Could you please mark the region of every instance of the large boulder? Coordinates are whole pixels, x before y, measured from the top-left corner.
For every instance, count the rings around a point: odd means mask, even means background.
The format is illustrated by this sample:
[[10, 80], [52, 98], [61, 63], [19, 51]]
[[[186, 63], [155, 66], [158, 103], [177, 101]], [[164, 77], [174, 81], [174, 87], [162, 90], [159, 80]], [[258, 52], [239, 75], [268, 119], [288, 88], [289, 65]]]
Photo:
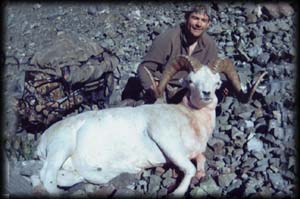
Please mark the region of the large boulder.
[[45, 128], [54, 122], [59, 120], [76, 109], [82, 104], [93, 105], [100, 109], [105, 108], [108, 104], [109, 97], [112, 93], [114, 85], [114, 77], [118, 75], [118, 66], [119, 62], [118, 58], [109, 51], [90, 39], [82, 37], [72, 33], [60, 33], [52, 43], [43, 45], [39, 51], [35, 53], [30, 62], [25, 68], [25, 78], [23, 95], [18, 104], [18, 110], [25, 128], [32, 130], [41, 130], [37, 127]]

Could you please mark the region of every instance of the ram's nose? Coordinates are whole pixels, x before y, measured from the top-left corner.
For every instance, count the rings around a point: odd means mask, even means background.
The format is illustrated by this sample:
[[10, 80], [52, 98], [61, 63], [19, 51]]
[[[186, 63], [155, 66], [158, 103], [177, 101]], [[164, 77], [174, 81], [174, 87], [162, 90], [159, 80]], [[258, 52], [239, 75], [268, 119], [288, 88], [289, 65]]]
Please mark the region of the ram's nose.
[[205, 97], [209, 97], [210, 95], [210, 91], [202, 91], [203, 96]]

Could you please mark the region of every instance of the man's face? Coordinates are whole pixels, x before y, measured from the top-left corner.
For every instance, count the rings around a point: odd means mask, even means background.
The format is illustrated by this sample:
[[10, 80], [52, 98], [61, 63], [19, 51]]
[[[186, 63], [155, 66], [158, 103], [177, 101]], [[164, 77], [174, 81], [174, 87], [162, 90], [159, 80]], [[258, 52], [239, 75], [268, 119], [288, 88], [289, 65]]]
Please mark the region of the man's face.
[[187, 28], [190, 33], [195, 37], [197, 37], [201, 36], [202, 33], [206, 31], [210, 24], [210, 22], [208, 16], [205, 14], [195, 13], [191, 13], [187, 21]]

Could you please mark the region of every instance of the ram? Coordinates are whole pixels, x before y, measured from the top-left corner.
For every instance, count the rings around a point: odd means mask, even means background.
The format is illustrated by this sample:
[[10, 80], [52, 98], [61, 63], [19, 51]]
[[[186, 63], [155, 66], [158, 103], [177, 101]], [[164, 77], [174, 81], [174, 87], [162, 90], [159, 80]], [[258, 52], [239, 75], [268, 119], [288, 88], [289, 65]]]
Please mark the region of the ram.
[[[143, 171], [143, 169], [158, 166], [170, 161], [180, 169], [185, 176], [172, 194], [176, 196], [181, 196], [185, 194], [193, 176], [201, 177], [205, 175], [204, 166], [205, 162], [204, 151], [215, 126], [215, 109], [217, 105], [216, 89], [220, 87], [221, 83], [219, 72], [224, 72], [233, 83], [236, 89], [240, 89], [240, 81], [231, 61], [227, 59], [219, 59], [209, 66], [203, 65], [193, 58], [186, 56], [178, 56], [164, 71], [163, 78], [155, 91], [157, 97], [161, 96], [169, 80], [180, 70], [187, 70], [189, 74], [187, 79], [189, 91], [180, 104], [161, 104], [143, 105], [136, 107], [124, 107], [110, 108], [98, 111], [90, 111], [66, 118], [54, 124], [42, 134], [37, 150], [37, 154], [44, 163], [40, 173], [40, 177], [43, 187], [51, 194], [57, 194], [63, 191], [59, 187], [71, 186], [82, 181], [98, 184], [106, 183], [123, 172], [136, 173]], [[266, 73], [260, 76], [249, 92], [243, 95], [250, 99], [256, 87]], [[192, 162], [191, 159], [196, 159], [196, 168]]]

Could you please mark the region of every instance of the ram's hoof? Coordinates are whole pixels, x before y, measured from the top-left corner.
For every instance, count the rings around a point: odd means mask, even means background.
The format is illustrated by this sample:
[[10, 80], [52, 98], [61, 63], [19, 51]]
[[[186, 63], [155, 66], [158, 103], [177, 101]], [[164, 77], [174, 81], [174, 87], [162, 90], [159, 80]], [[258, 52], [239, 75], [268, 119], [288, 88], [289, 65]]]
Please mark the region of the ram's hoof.
[[197, 171], [195, 177], [199, 179], [199, 180], [204, 177], [206, 176], [204, 175], [206, 175], [204, 171]]
[[32, 191], [32, 195], [35, 196], [45, 196], [49, 195], [49, 194], [45, 188], [44, 189], [43, 185], [38, 185], [34, 187], [33, 187]]

